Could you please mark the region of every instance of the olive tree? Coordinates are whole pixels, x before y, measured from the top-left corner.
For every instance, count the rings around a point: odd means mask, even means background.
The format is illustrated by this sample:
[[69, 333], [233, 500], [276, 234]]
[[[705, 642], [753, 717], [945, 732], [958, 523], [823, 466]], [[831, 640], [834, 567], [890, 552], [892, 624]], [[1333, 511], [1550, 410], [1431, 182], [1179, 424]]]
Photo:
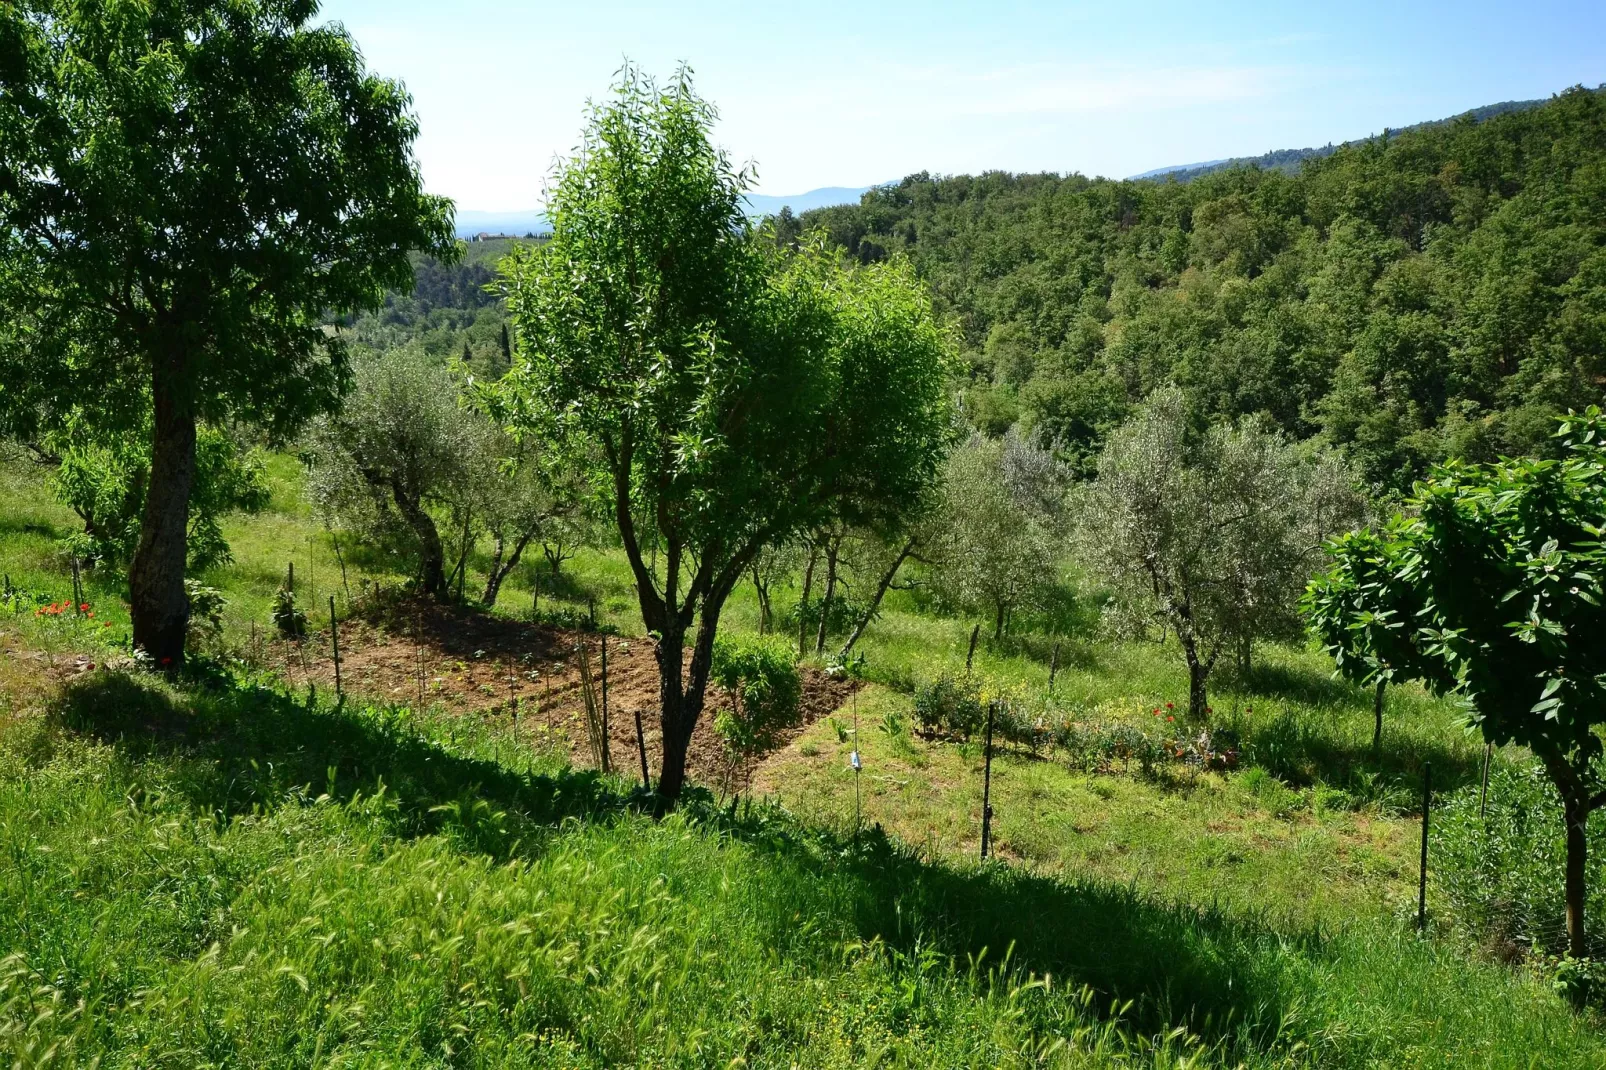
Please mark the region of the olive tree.
[[459, 386], [447, 369], [419, 351], [408, 349], [360, 359], [355, 366], [355, 387], [341, 411], [315, 421], [305, 454], [311, 470], [310, 496], [327, 521], [385, 539], [401, 535], [416, 553], [416, 575], [422, 592], [441, 599], [448, 594], [444, 547], [433, 511], [470, 500], [475, 472], [477, 460], [484, 468], [484, 439], [496, 429], [460, 403]]
[[1012, 451], [1006, 443], [976, 436], [950, 453], [945, 469], [932, 552], [939, 589], [952, 601], [965, 608], [988, 614], [992, 618], [994, 640], [1001, 639], [1013, 611], [1029, 603], [1051, 576], [1053, 565], [1052, 525], [1059, 511], [1058, 501], [1043, 495], [1041, 487], [1008, 462]]
[[453, 256], [450, 202], [424, 195], [411, 150], [417, 131], [403, 87], [367, 73], [353, 41], [339, 25], [313, 26], [314, 0], [158, 0], [88, 4], [67, 0], [15, 0], [0, 7], [0, 377], [0, 421], [27, 435], [28, 424], [80, 416], [104, 431], [149, 429], [149, 477], [129, 579], [134, 642], [160, 664], [182, 664], [189, 606], [184, 580], [199, 423], [244, 420], [286, 437], [309, 416], [336, 406], [350, 378], [340, 339], [325, 330], [326, 316], [379, 305], [386, 290], [411, 286], [410, 249]]
[[643, 620], [656, 644], [663, 750], [659, 792], [674, 801], [683, 787], [688, 743], [703, 710], [714, 640], [726, 599], [760, 551], [835, 517], [872, 518], [899, 510], [935, 480], [948, 415], [945, 388], [949, 342], [931, 314], [930, 298], [901, 260], [850, 270], [817, 241], [783, 261], [754, 236], [741, 199], [746, 180], [708, 140], [714, 109], [697, 97], [684, 70], [664, 89], [627, 67], [610, 100], [593, 107], [577, 154], [559, 168], [548, 194], [551, 241], [518, 250], [503, 264], [505, 292], [516, 335], [515, 361], [503, 398], [509, 423], [588, 467], [632, 570]]
[[1491, 744], [1523, 744], [1539, 759], [1562, 800], [1566, 845], [1564, 884], [1569, 952], [1578, 958], [1588, 953], [1584, 912], [1588, 817], [1606, 803], [1600, 728], [1606, 721], [1606, 478], [1606, 419], [1593, 409], [1562, 421], [1559, 458], [1508, 460], [1486, 465], [1447, 464], [1418, 486], [1407, 510], [1379, 536], [1342, 543], [1334, 570], [1315, 585], [1310, 596], [1316, 621], [1348, 658], [1376, 661], [1442, 692], [1453, 688], [1467, 703], [1471, 721]]
[[1098, 461], [1097, 478], [1079, 495], [1075, 539], [1080, 560], [1112, 591], [1108, 610], [1118, 627], [1145, 628], [1153, 622], [1176, 635], [1189, 671], [1189, 716], [1202, 719], [1208, 711], [1208, 681], [1222, 653], [1284, 628], [1317, 561], [1321, 542], [1316, 529], [1329, 529], [1345, 516], [1360, 517], [1364, 502], [1353, 482], [1331, 476], [1342, 469], [1333, 458], [1310, 458], [1252, 419], [1191, 434], [1182, 392], [1168, 386], [1156, 391], [1137, 414], [1111, 435]]

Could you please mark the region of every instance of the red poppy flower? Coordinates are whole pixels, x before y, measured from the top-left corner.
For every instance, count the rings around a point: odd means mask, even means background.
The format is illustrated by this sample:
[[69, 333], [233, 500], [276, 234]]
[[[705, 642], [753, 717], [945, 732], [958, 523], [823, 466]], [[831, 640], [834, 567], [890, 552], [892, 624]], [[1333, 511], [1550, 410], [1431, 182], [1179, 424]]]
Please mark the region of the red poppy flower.
[[1167, 716], [1166, 720], [1169, 722], [1174, 722], [1176, 717], [1172, 716]]
[[172, 664], [172, 657], [164, 657], [160, 659], [160, 665], [167, 666]]
[[1174, 703], [1167, 702], [1164, 707], [1168, 710], [1174, 709]]
[[88, 603], [84, 603], [79, 606], [80, 611], [88, 613], [90, 610], [90, 606]]
[[109, 628], [113, 626], [112, 622], [108, 621], [103, 621], [103, 628]]

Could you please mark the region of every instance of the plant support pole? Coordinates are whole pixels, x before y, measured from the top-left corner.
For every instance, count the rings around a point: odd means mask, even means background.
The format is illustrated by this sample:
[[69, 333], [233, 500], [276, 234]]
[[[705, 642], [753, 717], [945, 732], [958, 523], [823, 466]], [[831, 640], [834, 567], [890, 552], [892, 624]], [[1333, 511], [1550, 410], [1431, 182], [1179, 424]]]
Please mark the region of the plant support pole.
[[1423, 805], [1419, 879], [1419, 896], [1417, 926], [1420, 932], [1426, 929], [1426, 890], [1429, 832], [1429, 820], [1431, 801], [1431, 763], [1423, 763]]
[[980, 623], [977, 623], [974, 627], [970, 638], [966, 661], [966, 666], [965, 670], [967, 678], [971, 675], [974, 655], [979, 634]]
[[644, 789], [650, 789], [651, 786], [646, 748], [645, 748], [641, 709], [637, 707], [634, 712], [638, 750], [641, 768], [642, 784]]
[[1490, 767], [1492, 757], [1493, 743], [1487, 743], [1482, 773], [1482, 782], [1480, 804], [1480, 819], [1486, 819], [1486, 813]]
[[988, 858], [990, 846], [990, 826], [992, 815], [992, 809], [990, 805], [990, 773], [992, 757], [992, 747], [994, 719], [997, 701], [988, 704], [988, 717], [986, 727], [984, 761], [984, 789], [980, 857], [984, 861]]
[[1048, 690], [1051, 695], [1054, 690], [1061, 647], [1061, 643], [1056, 641], [1051, 658], [1050, 672], [1048, 684]]
[[341, 672], [341, 659], [338, 635], [338, 627], [335, 609], [335, 597], [331, 594], [328, 599], [331, 627], [331, 634], [335, 681], [337, 696], [337, 704], [343, 704], [343, 688]]

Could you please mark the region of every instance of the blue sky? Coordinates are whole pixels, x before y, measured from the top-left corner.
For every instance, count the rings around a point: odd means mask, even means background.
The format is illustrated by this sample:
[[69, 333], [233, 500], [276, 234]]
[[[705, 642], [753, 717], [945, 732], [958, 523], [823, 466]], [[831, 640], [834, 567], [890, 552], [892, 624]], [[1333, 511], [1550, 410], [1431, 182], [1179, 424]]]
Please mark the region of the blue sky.
[[1339, 141], [1501, 100], [1545, 97], [1569, 85], [1606, 83], [1606, 2], [1318, 3], [921, 3], [704, 4], [542, 3], [495, 0], [326, 0], [322, 16], [347, 24], [374, 70], [407, 83], [423, 127], [417, 149], [429, 189], [455, 198], [462, 209], [511, 210], [537, 207], [551, 162], [575, 144], [586, 99], [602, 96], [625, 56], [665, 77], [683, 60], [693, 66], [699, 90], [721, 109], [717, 140], [739, 160], [757, 163], [757, 192], [787, 195], [826, 185], [863, 186], [923, 169], [947, 174], [997, 169], [1127, 176], [1153, 167]]

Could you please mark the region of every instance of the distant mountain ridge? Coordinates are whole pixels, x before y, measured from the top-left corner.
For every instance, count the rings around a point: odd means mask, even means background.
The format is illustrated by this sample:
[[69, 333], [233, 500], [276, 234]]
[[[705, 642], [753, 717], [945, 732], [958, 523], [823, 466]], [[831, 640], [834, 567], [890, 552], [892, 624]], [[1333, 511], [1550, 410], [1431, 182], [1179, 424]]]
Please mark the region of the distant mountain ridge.
[[[1321, 147], [1274, 150], [1259, 156], [1231, 158], [1156, 168], [1130, 177], [1131, 181], [1160, 180], [1186, 182], [1216, 171], [1242, 166], [1291, 173], [1298, 170], [1307, 159], [1330, 156], [1342, 145], [1330, 143]], [[1419, 122], [1409, 126], [1385, 128], [1384, 132], [1390, 135], [1443, 125], [1465, 119], [1478, 123], [1505, 113], [1526, 111], [1547, 103], [1549, 97], [1529, 100], [1509, 101], [1481, 106], [1446, 118]], [[1368, 139], [1363, 138], [1341, 144], [1354, 144]]]
[[[501, 212], [472, 210], [459, 210], [456, 215], [456, 236], [461, 239], [471, 239], [482, 234], [515, 236], [550, 233], [551, 227], [544, 213], [534, 210]], [[795, 215], [817, 208], [859, 203], [861, 196], [875, 187], [847, 187], [831, 186], [791, 195], [748, 194], [745, 199], [751, 216], [759, 217], [777, 214], [784, 207], [789, 207]]]

